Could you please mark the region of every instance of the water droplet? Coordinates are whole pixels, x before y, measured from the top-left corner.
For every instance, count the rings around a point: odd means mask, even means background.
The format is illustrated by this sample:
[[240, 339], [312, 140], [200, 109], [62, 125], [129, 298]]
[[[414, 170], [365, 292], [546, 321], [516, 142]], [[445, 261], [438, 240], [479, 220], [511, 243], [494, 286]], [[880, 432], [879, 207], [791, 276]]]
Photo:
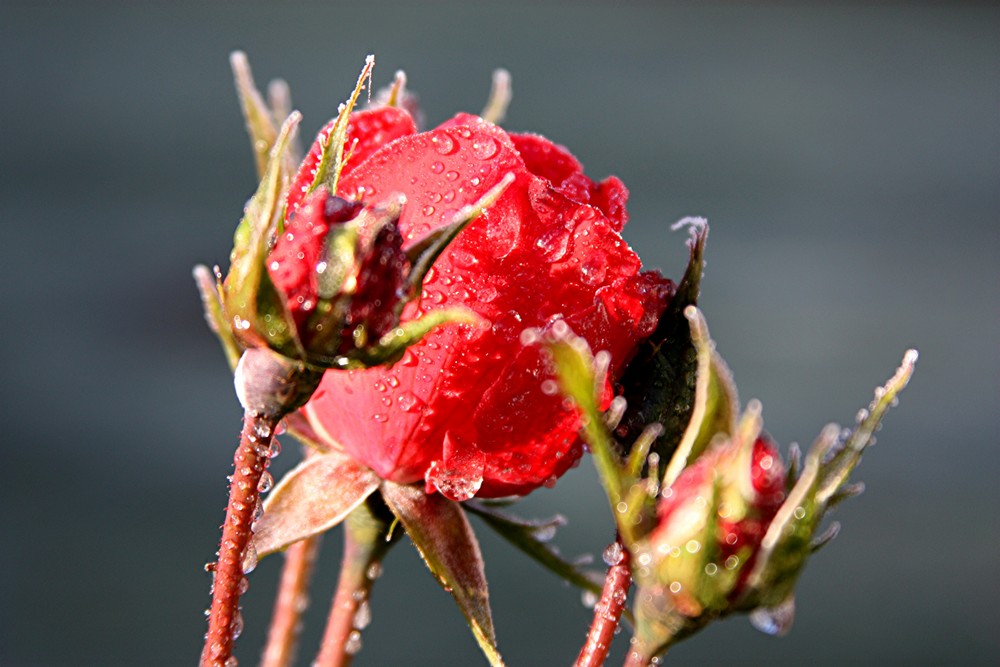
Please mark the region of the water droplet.
[[442, 132], [433, 136], [431, 140], [437, 153], [444, 155], [449, 155], [453, 153], [457, 150], [457, 143], [450, 135], [444, 132]]
[[538, 238], [535, 245], [541, 251], [544, 258], [550, 262], [556, 262], [562, 259], [567, 253], [569, 249], [570, 234], [565, 228], [557, 227], [547, 231]]
[[584, 590], [581, 595], [581, 601], [585, 608], [591, 609], [595, 607], [598, 600], [598, 596], [593, 592], [588, 590]]
[[369, 604], [367, 600], [363, 600], [359, 605], [354, 616], [353, 625], [357, 630], [362, 630], [370, 624], [372, 616]]
[[446, 179], [450, 181], [456, 181], [459, 177], [459, 172], [452, 170], [445, 174]]
[[606, 270], [607, 260], [605, 254], [599, 251], [593, 251], [584, 261], [580, 269], [583, 282], [589, 285], [596, 285], [602, 282], [606, 275]]
[[603, 552], [602, 556], [605, 563], [609, 567], [617, 565], [621, 562], [624, 556], [622, 545], [617, 541], [610, 544]]
[[400, 386], [400, 382], [397, 376], [393, 375], [389, 375], [386, 379], [387, 384], [391, 387], [396, 388]]
[[280, 455], [281, 451], [281, 444], [277, 439], [273, 439], [270, 444], [269, 449], [268, 447], [267, 457], [273, 459]]
[[368, 579], [373, 581], [377, 579], [381, 576], [382, 572], [382, 567], [381, 563], [376, 561], [370, 564], [367, 569], [366, 574]]
[[682, 590], [682, 586], [680, 582], [674, 581], [669, 585], [669, 589], [672, 593], [677, 594]]
[[541, 386], [541, 390], [543, 394], [548, 395], [556, 395], [559, 391], [559, 385], [553, 380], [549, 379], [542, 382]]
[[753, 610], [750, 614], [749, 619], [754, 628], [761, 632], [774, 636], [783, 636], [789, 632], [794, 621], [795, 609], [794, 597], [790, 596], [773, 608], [765, 608], [761, 607]]
[[372, 415], [372, 419], [377, 422], [382, 423], [386, 423], [388, 420], [388, 415], [380, 413], [376, 413]]
[[492, 137], [484, 137], [472, 143], [472, 152], [474, 156], [480, 159], [485, 160], [493, 158], [499, 151], [499, 145]]
[[235, 656], [231, 656], [224, 662], [224, 667], [238, 667], [238, 660]]
[[431, 171], [436, 174], [441, 174], [444, 170], [444, 165], [441, 161], [437, 161], [432, 164], [430, 168]]
[[397, 403], [402, 411], [409, 413], [417, 412], [424, 405], [424, 401], [412, 392], [406, 391], [399, 395], [397, 399]]
[[354, 629], [349, 635], [344, 645], [344, 652], [349, 655], [355, 655], [361, 650], [362, 644], [361, 633]]
[[258, 561], [257, 549], [252, 539], [248, 544], [242, 559], [241, 569], [244, 574], [249, 574], [255, 569]]
[[266, 493], [271, 490], [273, 483], [273, 479], [272, 475], [268, 471], [264, 471], [261, 476], [257, 486], [258, 491], [261, 493]]
[[238, 591], [241, 596], [246, 593], [249, 587], [249, 582], [246, 577], [242, 577], [238, 585]]
[[244, 628], [244, 622], [242, 612], [237, 611], [230, 625], [231, 635], [234, 640], [238, 638], [241, 635]]
[[436, 211], [435, 207], [431, 205], [423, 206], [422, 212], [424, 216], [432, 216]]
[[444, 195], [442, 200], [446, 203], [451, 203], [456, 199], [456, 194], [454, 190], [448, 190]]

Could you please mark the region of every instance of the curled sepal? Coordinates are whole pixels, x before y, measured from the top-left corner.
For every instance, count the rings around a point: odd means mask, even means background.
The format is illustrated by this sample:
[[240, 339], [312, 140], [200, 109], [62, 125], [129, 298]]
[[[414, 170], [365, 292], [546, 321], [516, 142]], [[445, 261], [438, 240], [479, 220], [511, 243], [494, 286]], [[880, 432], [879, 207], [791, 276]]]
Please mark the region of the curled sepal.
[[745, 609], [757, 608], [776, 609], [791, 598], [794, 586], [808, 556], [827, 539], [826, 534], [816, 536], [817, 530], [827, 511], [835, 502], [854, 490], [847, 482], [849, 475], [859, 461], [864, 450], [873, 440], [873, 436], [885, 413], [912, 376], [917, 358], [916, 350], [908, 350], [902, 364], [886, 384], [876, 390], [873, 402], [860, 415], [856, 428], [844, 439], [838, 426], [831, 424], [824, 429], [805, 458], [801, 472], [767, 529], [739, 606]]
[[532, 521], [513, 516], [481, 503], [468, 502], [461, 504], [465, 510], [478, 516], [501, 537], [565, 581], [583, 590], [599, 595], [602, 589], [601, 582], [593, 577], [576, 563], [566, 560], [553, 549], [550, 543], [558, 528], [565, 524], [565, 520], [560, 514], [548, 520]]
[[386, 481], [382, 485], [381, 492], [386, 503], [399, 520], [430, 570], [444, 589], [451, 593], [467, 621], [481, 649], [491, 665], [495, 667], [504, 665], [496, 644], [482, 555], [474, 533], [459, 504], [438, 494], [426, 494], [421, 487], [401, 485]]
[[259, 187], [246, 206], [243, 217], [235, 232], [230, 269], [223, 285], [223, 311], [235, 335], [245, 347], [265, 346], [295, 358], [304, 358], [293, 323], [282, 298], [272, 283], [266, 267], [266, 260], [272, 239], [279, 227], [284, 209], [284, 198], [289, 178], [284, 155], [288, 149], [290, 136], [302, 117], [296, 112], [286, 120], [270, 154], [270, 159]]
[[254, 537], [258, 558], [279, 551], [302, 539], [321, 533], [338, 524], [367, 498], [380, 484], [374, 472], [342, 453], [333, 452], [310, 457], [288, 472], [271, 493], [264, 504], [264, 513], [256, 523]]
[[689, 323], [691, 339], [696, 355], [696, 373], [694, 401], [691, 407], [690, 420], [667, 466], [662, 482], [664, 488], [673, 483], [685, 468], [703, 452], [717, 434], [729, 435], [735, 432], [739, 404], [731, 373], [720, 356], [716, 353], [714, 343], [710, 337], [704, 317], [695, 306], [687, 306], [683, 312]]
[[673, 225], [673, 230], [687, 226], [690, 234], [688, 245], [690, 253], [688, 266], [666, 310], [661, 316], [656, 329], [640, 346], [633, 362], [629, 364], [620, 382], [628, 406], [618, 431], [628, 440], [634, 439], [651, 423], [661, 423], [663, 430], [650, 449], [665, 463], [671, 459], [689, 425], [696, 403], [697, 380], [699, 376], [699, 356], [692, 338], [692, 330], [685, 312], [687, 307], [697, 305], [704, 264], [704, 254], [709, 226], [703, 218], [686, 218]]

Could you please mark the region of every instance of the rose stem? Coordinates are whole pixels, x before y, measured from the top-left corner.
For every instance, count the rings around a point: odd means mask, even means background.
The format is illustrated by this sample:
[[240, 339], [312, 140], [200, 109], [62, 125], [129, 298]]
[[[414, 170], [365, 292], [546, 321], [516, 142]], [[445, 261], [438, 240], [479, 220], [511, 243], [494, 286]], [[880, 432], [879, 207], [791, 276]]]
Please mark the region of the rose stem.
[[260, 495], [258, 486], [269, 461], [269, 449], [278, 418], [265, 417], [246, 411], [240, 444], [234, 456], [234, 471], [231, 479], [229, 499], [217, 561], [214, 567], [214, 579], [208, 629], [201, 658], [201, 667], [233, 667], [235, 660], [231, 659], [234, 637], [241, 625], [239, 600], [244, 588], [244, 560], [249, 571], [255, 563], [253, 554], [246, 553], [252, 548], [252, 525]]
[[308, 605], [308, 596], [307, 591], [321, 540], [320, 536], [314, 536], [300, 541], [288, 547], [284, 553], [284, 563], [266, 645], [262, 655], [261, 667], [287, 667], [293, 663], [301, 626], [301, 618]]
[[599, 667], [604, 664], [611, 646], [626, 600], [631, 581], [628, 550], [618, 541], [622, 560], [609, 567], [600, 599], [594, 607], [594, 617], [585, 643], [580, 652], [575, 663], [575, 667]]
[[388, 522], [381, 520], [371, 506], [375, 503], [371, 499], [351, 512], [344, 524], [344, 551], [340, 574], [321, 647], [313, 667], [347, 667], [361, 647], [361, 631], [369, 620], [368, 612], [359, 612], [363, 604], [367, 605], [370, 592], [375, 580], [380, 575], [380, 562], [392, 544], [387, 538]]

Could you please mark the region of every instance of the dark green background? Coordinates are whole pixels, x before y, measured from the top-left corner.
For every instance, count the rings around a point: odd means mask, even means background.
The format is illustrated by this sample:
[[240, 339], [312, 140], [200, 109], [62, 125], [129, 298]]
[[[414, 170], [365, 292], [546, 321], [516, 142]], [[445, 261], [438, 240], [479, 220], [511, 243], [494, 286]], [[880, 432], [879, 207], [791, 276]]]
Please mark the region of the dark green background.
[[[911, 345], [922, 351], [917, 375], [859, 471], [869, 490], [838, 512], [843, 534], [811, 563], [801, 582], [797, 625], [783, 641], [756, 634], [742, 617], [716, 625], [675, 650], [667, 664], [994, 664], [1000, 655], [998, 494], [998, 215], [1000, 211], [1000, 12], [987, 6], [758, 3], [560, 4], [540, 1], [269, 6], [234, 3], [217, 5], [5, 4], [0, 10], [0, 219], [3, 225], [2, 464], [0, 475], [0, 664], [4, 667], [75, 665], [192, 665], [199, 651], [209, 580], [201, 568], [215, 551], [240, 414], [222, 355], [203, 323], [189, 268], [226, 259], [242, 203], [255, 186], [252, 161], [228, 70], [227, 54], [246, 49], [259, 79], [286, 76], [310, 136], [346, 96], [367, 53], [377, 53], [376, 84], [405, 67], [432, 124], [483, 105], [494, 66], [511, 70], [515, 92], [506, 127], [540, 132], [571, 147], [595, 178], [617, 173], [633, 191], [627, 239], [649, 264], [677, 277], [685, 260], [684, 235], [667, 229], [681, 215], [707, 215], [712, 225], [702, 303], [720, 350], [734, 370], [743, 398], [761, 398], [769, 430], [783, 443], [809, 441], [829, 419], [848, 423]], [[393, 552], [377, 588], [359, 665], [461, 665], [482, 663], [457, 611], [404, 543]], [[590, 618], [576, 593], [483, 532], [500, 646], [512, 666], [569, 664]], [[565, 554], [600, 553], [612, 533], [589, 460], [550, 490], [539, 491], [522, 504], [526, 515], [566, 514], [571, 521], [558, 540]], [[270, 559], [253, 574], [239, 656], [253, 665], [261, 645], [278, 559]], [[337, 568], [339, 536], [325, 542], [301, 664], [312, 656]], [[293, 464], [296, 447], [288, 440], [278, 470]]]

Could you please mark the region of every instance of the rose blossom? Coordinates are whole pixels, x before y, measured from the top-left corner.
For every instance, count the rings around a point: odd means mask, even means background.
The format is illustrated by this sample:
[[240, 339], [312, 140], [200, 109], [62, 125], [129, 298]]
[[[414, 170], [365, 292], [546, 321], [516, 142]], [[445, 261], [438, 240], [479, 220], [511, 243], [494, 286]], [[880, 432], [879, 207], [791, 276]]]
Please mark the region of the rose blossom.
[[[436, 328], [390, 368], [329, 372], [303, 412], [317, 432], [386, 479], [404, 484], [424, 480], [429, 488], [456, 500], [522, 494], [554, 481], [580, 457], [579, 417], [554, 390], [553, 375], [539, 347], [521, 343], [521, 332], [563, 320], [595, 350], [606, 350], [612, 355], [607, 386], [622, 372], [636, 345], [652, 331], [673, 290], [673, 284], [655, 272], [642, 272], [640, 260], [619, 236], [626, 219], [627, 188], [614, 176], [597, 184], [583, 174], [582, 166], [567, 150], [538, 135], [510, 134], [479, 117], [461, 113], [434, 130], [419, 134], [407, 112], [390, 106], [353, 113], [346, 145], [352, 150], [338, 183], [337, 196], [371, 205], [401, 195], [406, 199], [398, 222], [405, 248], [454, 219], [460, 209], [477, 201], [510, 173], [514, 179], [503, 195], [453, 241], [427, 274], [420, 299], [404, 308], [403, 322], [442, 307], [462, 306], [480, 316], [476, 324], [451, 324]], [[295, 229], [294, 215], [316, 171], [326, 127], [304, 162], [288, 196], [289, 228]], [[277, 287], [308, 299], [308, 287], [285, 285], [274, 275]]]

